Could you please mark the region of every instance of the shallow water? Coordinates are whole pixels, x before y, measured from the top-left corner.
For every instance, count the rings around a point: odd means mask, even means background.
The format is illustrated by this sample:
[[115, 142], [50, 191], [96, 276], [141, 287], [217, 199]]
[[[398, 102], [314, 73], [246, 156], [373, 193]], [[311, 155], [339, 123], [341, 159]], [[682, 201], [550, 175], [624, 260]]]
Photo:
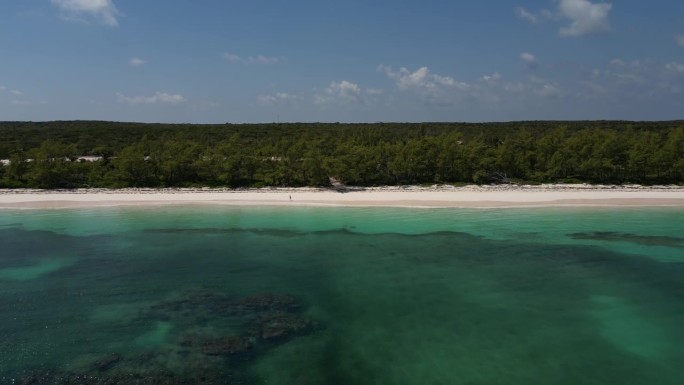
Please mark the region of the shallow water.
[[[62, 383], [80, 375], [81, 383], [98, 384], [117, 378], [117, 383], [290, 384], [684, 384], [684, 354], [684, 209], [464, 209], [248, 208], [196, 206], [181, 207], [0, 211], [0, 383]], [[229, 337], [231, 345], [215, 348]]]

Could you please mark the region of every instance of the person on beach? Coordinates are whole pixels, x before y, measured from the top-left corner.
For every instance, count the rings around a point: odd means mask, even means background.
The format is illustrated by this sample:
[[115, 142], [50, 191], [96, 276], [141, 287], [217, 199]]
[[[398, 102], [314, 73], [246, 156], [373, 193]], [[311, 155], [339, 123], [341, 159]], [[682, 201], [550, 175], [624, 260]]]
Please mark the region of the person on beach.
[[289, 195], [289, 199], [291, 202], [292, 198], [291, 195]]

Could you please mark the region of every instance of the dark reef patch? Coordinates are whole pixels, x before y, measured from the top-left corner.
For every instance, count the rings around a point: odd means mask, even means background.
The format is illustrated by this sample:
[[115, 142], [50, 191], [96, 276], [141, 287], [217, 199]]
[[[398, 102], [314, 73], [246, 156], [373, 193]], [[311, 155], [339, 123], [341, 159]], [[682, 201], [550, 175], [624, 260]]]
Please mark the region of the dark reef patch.
[[231, 228], [158, 228], [154, 229], [148, 229], [144, 230], [144, 233], [155, 234], [190, 235], [230, 235], [249, 234], [269, 236], [290, 238], [304, 235], [305, 233], [295, 231], [276, 229], [253, 229]]
[[648, 246], [684, 247], [684, 238], [665, 236], [650, 236], [627, 233], [615, 232], [583, 232], [568, 234], [571, 239], [578, 239], [604, 241], [613, 242], [626, 242]]
[[[23, 373], [13, 384], [30, 385], [137, 385], [242, 384], [254, 383], [249, 374], [249, 363], [270, 349], [294, 338], [308, 334], [317, 329], [319, 325], [301, 313], [305, 308], [297, 298], [289, 294], [267, 293], [240, 297], [205, 289], [184, 290], [151, 306], [139, 314], [140, 321], [166, 321], [179, 330], [178, 336], [168, 343], [141, 354], [124, 354], [114, 353], [95, 358], [77, 370], [43, 367]], [[172, 363], [179, 358], [183, 361], [182, 370]], [[0, 384], [5, 385], [5, 379], [0, 379]]]
[[420, 237], [427, 236], [456, 236], [460, 237], [465, 236], [475, 238], [482, 238], [465, 232], [449, 231], [438, 231], [426, 233], [411, 234], [403, 233], [367, 233], [354, 231], [349, 228], [343, 228], [327, 230], [311, 231], [306, 232], [293, 230], [279, 229], [243, 228], [218, 228], [212, 227], [210, 228], [157, 228], [144, 230], [143, 233], [149, 234], [190, 235], [234, 235], [247, 234], [288, 238], [300, 237], [310, 235], [329, 235], [333, 236], [342, 235], [352, 235], [373, 237], [382, 236]]
[[247, 353], [253, 346], [253, 342], [248, 338], [240, 336], [230, 336], [226, 337], [222, 337], [212, 339], [202, 342], [202, 353], [213, 356], [232, 356]]
[[314, 327], [314, 323], [309, 319], [296, 314], [279, 312], [269, 313], [260, 315], [250, 323], [252, 326], [250, 332], [255, 336], [266, 341], [283, 341], [299, 335], [308, 334]]

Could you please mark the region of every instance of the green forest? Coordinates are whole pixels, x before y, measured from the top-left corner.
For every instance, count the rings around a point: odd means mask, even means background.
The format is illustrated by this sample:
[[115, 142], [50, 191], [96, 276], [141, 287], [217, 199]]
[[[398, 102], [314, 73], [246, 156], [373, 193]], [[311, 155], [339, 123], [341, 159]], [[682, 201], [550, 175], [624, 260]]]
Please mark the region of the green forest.
[[[205, 187], [329, 186], [332, 178], [344, 184], [354, 186], [447, 184], [536, 183], [684, 184], [684, 121], [651, 122], [599, 121], [574, 122], [446, 123], [383, 123], [361, 124], [317, 123], [197, 125], [185, 124], [151, 124], [84, 121], [60, 121], [56, 122], [0, 122], [0, 188], [45, 188]], [[99, 157], [95, 161], [84, 156]]]

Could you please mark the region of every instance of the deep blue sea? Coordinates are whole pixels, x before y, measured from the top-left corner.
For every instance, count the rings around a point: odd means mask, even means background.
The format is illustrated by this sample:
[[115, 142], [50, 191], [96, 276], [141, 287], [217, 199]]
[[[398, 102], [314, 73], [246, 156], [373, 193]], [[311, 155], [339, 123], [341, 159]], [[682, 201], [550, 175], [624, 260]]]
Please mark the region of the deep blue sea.
[[617, 208], [445, 209], [167, 206], [163, 207], [38, 210], [0, 210], [0, 384], [270, 384], [422, 384], [515, 385], [544, 384], [684, 385], [684, 208]]

